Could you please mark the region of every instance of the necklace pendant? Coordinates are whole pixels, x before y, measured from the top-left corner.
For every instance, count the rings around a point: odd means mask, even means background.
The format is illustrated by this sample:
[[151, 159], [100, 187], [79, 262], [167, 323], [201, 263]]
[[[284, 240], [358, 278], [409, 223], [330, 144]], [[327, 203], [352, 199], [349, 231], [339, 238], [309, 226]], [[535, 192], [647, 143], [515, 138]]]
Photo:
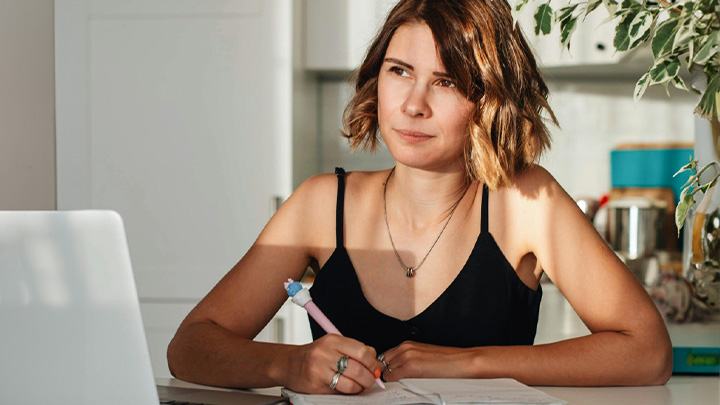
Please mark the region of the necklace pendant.
[[408, 267], [406, 270], [406, 276], [409, 278], [414, 276], [414, 268]]

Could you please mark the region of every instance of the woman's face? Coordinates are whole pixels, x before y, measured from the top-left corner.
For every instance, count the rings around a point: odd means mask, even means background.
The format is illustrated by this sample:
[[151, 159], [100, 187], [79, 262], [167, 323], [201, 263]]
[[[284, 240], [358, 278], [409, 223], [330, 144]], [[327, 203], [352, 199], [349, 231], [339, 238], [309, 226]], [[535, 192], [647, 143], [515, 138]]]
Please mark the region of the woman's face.
[[464, 167], [462, 160], [467, 124], [474, 106], [459, 90], [445, 69], [438, 55], [431, 29], [424, 23], [404, 24], [396, 30], [388, 46], [378, 79], [378, 117], [381, 136], [397, 162], [413, 167], [431, 170], [456, 170]]

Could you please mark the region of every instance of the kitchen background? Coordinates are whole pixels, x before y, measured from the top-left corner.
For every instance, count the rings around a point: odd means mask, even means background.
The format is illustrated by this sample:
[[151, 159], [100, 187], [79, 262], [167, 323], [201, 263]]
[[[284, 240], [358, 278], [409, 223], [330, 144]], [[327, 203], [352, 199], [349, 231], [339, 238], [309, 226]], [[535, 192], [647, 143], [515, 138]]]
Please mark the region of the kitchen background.
[[[117, 209], [125, 221], [143, 315], [156, 376], [169, 376], [164, 351], [180, 320], [245, 252], [279, 203], [308, 176], [342, 166], [349, 170], [388, 168], [394, 163], [386, 152], [351, 154], [339, 132], [341, 115], [350, 93], [347, 75], [357, 65], [373, 32], [393, 0], [229, 0], [217, 3], [188, 0], [65, 0], [0, 0], [0, 198], [0, 209]], [[585, 23], [569, 52], [560, 52], [556, 38], [531, 39], [545, 67], [552, 105], [562, 128], [552, 128], [553, 146], [541, 162], [573, 197], [599, 197], [610, 190], [610, 150], [623, 143], [708, 143], [709, 131], [692, 113], [697, 96], [672, 89], [669, 99], [662, 88], [652, 87], [637, 104], [631, 99], [635, 82], [649, 65], [647, 48], [628, 55], [613, 54], [608, 26], [597, 29]], [[307, 339], [305, 315], [286, 305], [258, 339], [299, 343]], [[565, 326], [561, 338], [588, 332], [581, 327]], [[565, 306], [554, 312], [554, 323], [573, 316]], [[537, 341], [550, 341], [558, 336], [541, 329]]]

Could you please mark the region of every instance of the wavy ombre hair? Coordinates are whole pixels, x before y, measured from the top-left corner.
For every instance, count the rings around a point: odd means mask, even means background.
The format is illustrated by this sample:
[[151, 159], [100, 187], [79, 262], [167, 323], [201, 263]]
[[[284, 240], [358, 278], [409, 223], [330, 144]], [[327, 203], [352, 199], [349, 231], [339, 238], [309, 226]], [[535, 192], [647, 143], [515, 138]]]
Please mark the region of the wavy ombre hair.
[[550, 145], [550, 135], [542, 115], [544, 110], [553, 124], [559, 125], [547, 101], [548, 89], [537, 66], [534, 56], [519, 28], [515, 26], [507, 0], [401, 0], [390, 12], [385, 23], [371, 45], [361, 66], [354, 74], [356, 82], [356, 93], [346, 108], [343, 117], [343, 135], [348, 138], [353, 150], [360, 148], [372, 151], [378, 148], [378, 76], [391, 38], [401, 25], [409, 23], [426, 23], [432, 32], [440, 60], [464, 96], [475, 104], [475, 109], [468, 124], [467, 137], [464, 155], [467, 175], [470, 179], [484, 181], [492, 190], [511, 184], [517, 174], [536, 161]]

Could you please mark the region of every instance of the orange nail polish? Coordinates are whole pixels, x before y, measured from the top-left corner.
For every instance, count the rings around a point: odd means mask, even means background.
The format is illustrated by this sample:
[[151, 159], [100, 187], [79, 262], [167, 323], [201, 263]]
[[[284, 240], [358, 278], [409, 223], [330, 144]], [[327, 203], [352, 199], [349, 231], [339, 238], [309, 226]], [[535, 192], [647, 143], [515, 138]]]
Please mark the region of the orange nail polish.
[[378, 367], [375, 371], [374, 376], [376, 379], [381, 377], [381, 369], [379, 368]]

